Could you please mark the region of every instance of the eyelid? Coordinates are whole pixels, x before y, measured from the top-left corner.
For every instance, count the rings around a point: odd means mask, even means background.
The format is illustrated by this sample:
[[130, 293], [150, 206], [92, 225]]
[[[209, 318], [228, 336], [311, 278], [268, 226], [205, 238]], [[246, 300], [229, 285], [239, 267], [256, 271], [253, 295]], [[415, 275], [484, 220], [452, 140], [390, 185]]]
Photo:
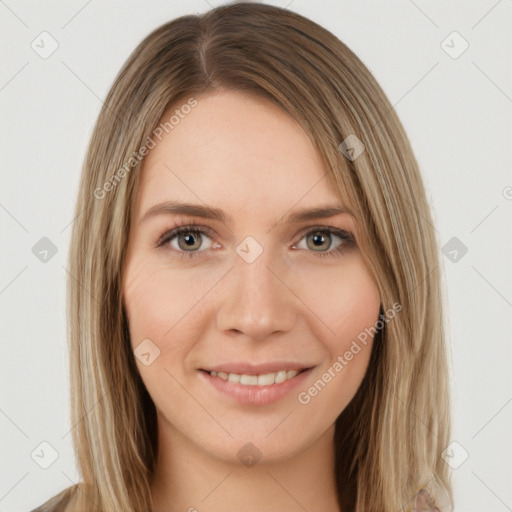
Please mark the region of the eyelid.
[[353, 242], [355, 240], [354, 234], [350, 230], [341, 228], [335, 226], [324, 224], [309, 226], [301, 230], [297, 236], [301, 236], [299, 240], [303, 238], [304, 236], [316, 231], [323, 231], [332, 233], [341, 237], [350, 238]]

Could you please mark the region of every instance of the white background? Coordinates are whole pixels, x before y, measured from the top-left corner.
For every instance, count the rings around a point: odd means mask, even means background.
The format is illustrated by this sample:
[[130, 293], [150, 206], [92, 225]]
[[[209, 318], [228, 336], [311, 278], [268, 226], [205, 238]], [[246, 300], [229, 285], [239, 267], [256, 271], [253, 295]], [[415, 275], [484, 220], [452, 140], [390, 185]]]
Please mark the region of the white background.
[[[452, 458], [458, 465], [467, 451], [468, 457], [454, 472], [456, 511], [512, 511], [512, 385], [509, 368], [512, 357], [510, 321], [512, 314], [512, 183], [511, 160], [512, 91], [511, 52], [512, 1], [507, 0], [434, 2], [405, 0], [383, 2], [276, 0], [268, 3], [290, 8], [330, 29], [360, 57], [382, 86], [406, 128], [422, 171], [442, 245], [455, 236], [467, 246], [468, 252], [455, 263], [443, 255], [449, 338], [452, 354], [453, 440], [458, 441]], [[136, 2], [88, 0], [31, 2], [20, 0], [0, 0], [0, 148], [1, 152], [0, 223], [1, 230], [0, 271], [0, 307], [2, 331], [0, 366], [0, 512], [27, 512], [78, 479], [71, 446], [65, 322], [65, 288], [69, 236], [82, 161], [95, 119], [117, 72], [137, 43], [157, 26], [180, 15], [203, 12], [221, 3], [210, 0]], [[48, 59], [41, 58], [30, 46], [43, 30], [49, 32], [60, 46]], [[60, 455], [48, 469], [42, 469], [30, 455], [45, 440]], [[470, 44], [458, 58], [452, 58], [440, 44], [455, 30]], [[42, 237], [49, 237], [59, 252], [44, 264], [31, 251]], [[455, 52], [462, 47], [453, 36], [447, 42]]]

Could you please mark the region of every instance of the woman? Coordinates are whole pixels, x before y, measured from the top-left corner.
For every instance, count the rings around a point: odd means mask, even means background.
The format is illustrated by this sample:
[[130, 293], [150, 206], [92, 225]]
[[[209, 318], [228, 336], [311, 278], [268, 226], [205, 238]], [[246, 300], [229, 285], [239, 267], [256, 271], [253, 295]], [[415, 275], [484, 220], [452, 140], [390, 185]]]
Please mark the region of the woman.
[[258, 4], [238, 3], [169, 22], [151, 33], [130, 56], [110, 90], [94, 131], [84, 166], [71, 242], [68, 293], [73, 438], [82, 480], [36, 510], [47, 511], [310, 510], [343, 511], [452, 510], [450, 473], [441, 456], [450, 439], [447, 357], [443, 327], [438, 246], [418, 166], [401, 123], [375, 79], [357, 57], [331, 33], [307, 19], [284, 9]]

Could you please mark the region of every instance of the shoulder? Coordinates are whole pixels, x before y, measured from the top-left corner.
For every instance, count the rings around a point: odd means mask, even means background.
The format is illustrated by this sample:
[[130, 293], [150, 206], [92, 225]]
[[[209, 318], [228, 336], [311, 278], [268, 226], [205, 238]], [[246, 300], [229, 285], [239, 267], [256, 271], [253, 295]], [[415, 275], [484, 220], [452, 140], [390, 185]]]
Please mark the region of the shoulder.
[[70, 509], [67, 508], [75, 494], [80, 484], [75, 484], [65, 489], [45, 502], [41, 505], [29, 512], [66, 512]]

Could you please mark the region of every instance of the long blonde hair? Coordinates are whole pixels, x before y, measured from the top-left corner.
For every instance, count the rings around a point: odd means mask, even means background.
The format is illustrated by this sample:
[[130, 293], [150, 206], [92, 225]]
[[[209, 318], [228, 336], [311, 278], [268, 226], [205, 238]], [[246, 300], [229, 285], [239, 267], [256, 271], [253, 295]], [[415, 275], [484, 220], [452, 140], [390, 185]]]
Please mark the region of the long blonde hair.
[[[157, 453], [156, 410], [137, 371], [130, 344], [121, 286], [125, 252], [134, 200], [138, 188], [143, 146], [150, 149], [163, 114], [176, 105], [199, 101], [202, 94], [217, 87], [255, 93], [278, 104], [305, 129], [322, 157], [333, 188], [358, 217], [359, 241], [378, 286], [384, 312], [399, 302], [402, 310], [377, 333], [366, 375], [353, 400], [335, 421], [335, 469], [340, 508], [345, 512], [410, 510], [417, 493], [444, 494], [448, 503], [453, 503], [449, 469], [441, 456], [450, 439], [449, 375], [443, 316], [439, 248], [419, 168], [400, 120], [371, 73], [350, 49], [327, 30], [300, 15], [278, 7], [243, 2], [215, 8], [202, 15], [183, 16], [156, 29], [142, 41], [127, 60], [109, 92], [94, 129], [81, 176], [69, 256], [68, 305], [73, 441], [82, 482], [59, 495], [68, 510], [84, 510], [94, 506], [104, 512], [139, 512], [151, 510], [150, 485]], [[364, 151], [355, 159], [347, 158], [339, 147], [351, 135], [364, 143]]]

